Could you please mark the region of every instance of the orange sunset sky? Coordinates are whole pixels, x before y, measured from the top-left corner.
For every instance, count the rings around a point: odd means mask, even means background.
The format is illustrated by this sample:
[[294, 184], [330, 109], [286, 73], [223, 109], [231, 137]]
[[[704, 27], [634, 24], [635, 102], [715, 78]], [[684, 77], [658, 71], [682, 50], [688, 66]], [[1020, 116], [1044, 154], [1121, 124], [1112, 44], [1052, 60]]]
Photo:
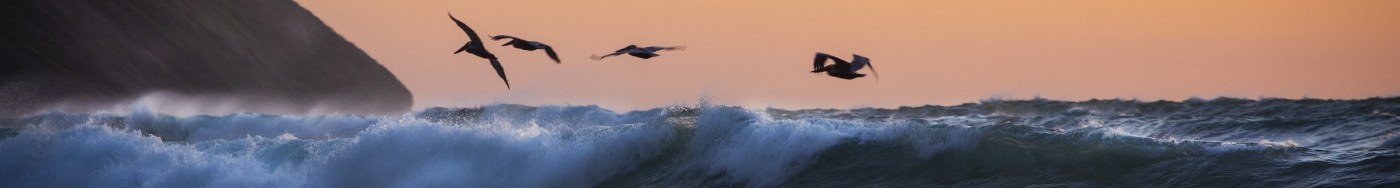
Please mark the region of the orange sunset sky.
[[[982, 0], [750, 1], [728, 0], [704, 1], [630, 0], [572, 1], [520, 0], [497, 1], [433, 0], [297, 0], [335, 30], [387, 67], [415, 94], [415, 108], [439, 106], [471, 106], [496, 103], [597, 105], [615, 109], [640, 109], [694, 102], [705, 95], [720, 103], [757, 107], [814, 108], [885, 107], [958, 104], [990, 98], [1028, 98], [1036, 96], [1064, 100], [1084, 100], [1094, 98], [1123, 98], [1181, 100], [1193, 97], [1359, 98], [1400, 95], [1400, 1], [1380, 0], [1062, 0]], [[540, 51], [532, 52], [497, 46], [505, 41], [487, 41], [490, 50], [501, 58], [514, 89], [507, 90], [486, 61], [468, 54], [451, 54], [469, 39], [447, 17], [449, 11], [484, 35], [507, 34], [548, 43], [560, 52], [563, 64], [554, 64]], [[881, 77], [845, 80], [809, 73], [813, 54], [819, 50], [848, 59], [852, 53], [870, 57]], [[670, 51], [648, 61], [625, 56], [596, 62], [587, 57], [612, 51], [627, 45], [689, 45], [687, 51]]]

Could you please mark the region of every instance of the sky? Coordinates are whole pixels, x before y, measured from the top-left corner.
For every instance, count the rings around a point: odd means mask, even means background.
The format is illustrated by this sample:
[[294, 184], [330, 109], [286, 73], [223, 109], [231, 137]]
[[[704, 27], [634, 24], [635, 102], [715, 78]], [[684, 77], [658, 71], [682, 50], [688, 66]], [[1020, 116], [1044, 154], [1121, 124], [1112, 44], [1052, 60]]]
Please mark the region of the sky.
[[[835, 1], [831, 0], [711, 1], [606, 0], [588, 1], [517, 0], [505, 1], [427, 0], [296, 0], [395, 74], [415, 96], [415, 108], [470, 106], [500, 103], [535, 105], [596, 105], [613, 109], [643, 109], [695, 102], [702, 97], [718, 103], [756, 107], [815, 108], [886, 107], [959, 104], [988, 99], [1021, 99], [1035, 97], [1062, 100], [1112, 99], [1171, 100], [1224, 96], [1250, 98], [1263, 97], [1345, 99], [1400, 95], [1400, 0], [1130, 0], [891, 0]], [[496, 46], [506, 41], [488, 41], [489, 50], [501, 58], [513, 88], [508, 91], [486, 60], [467, 54], [451, 54], [469, 39], [447, 16], [448, 11], [484, 35], [506, 34], [546, 43], [558, 50], [564, 64], [554, 64], [540, 51], [526, 51]], [[808, 72], [815, 52], [824, 52], [849, 59], [852, 53], [869, 57], [881, 77], [844, 80]], [[646, 60], [625, 56], [597, 61], [588, 58], [593, 54], [604, 54], [628, 45], [685, 45], [688, 50], [661, 52], [662, 56]]]

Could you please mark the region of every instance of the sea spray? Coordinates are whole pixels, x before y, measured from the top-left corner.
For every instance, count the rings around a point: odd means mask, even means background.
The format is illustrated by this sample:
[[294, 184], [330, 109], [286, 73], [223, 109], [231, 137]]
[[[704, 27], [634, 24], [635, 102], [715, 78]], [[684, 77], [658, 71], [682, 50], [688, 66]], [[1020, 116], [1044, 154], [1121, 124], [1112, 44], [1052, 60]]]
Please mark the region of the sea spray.
[[810, 110], [752, 109], [707, 103], [619, 113], [594, 106], [547, 106], [493, 105], [474, 108], [433, 108], [400, 116], [329, 115], [293, 116], [242, 113], [219, 115], [175, 116], [140, 110], [122, 113], [48, 113], [24, 118], [0, 120], [0, 187], [140, 186], [145, 187], [327, 187], [358, 186], [391, 187], [453, 186], [491, 187], [690, 186], [815, 187], [879, 185], [906, 186], [1392, 186], [1399, 182], [1388, 169], [1400, 168], [1395, 132], [1400, 132], [1400, 119], [1388, 114], [1400, 113], [1400, 103], [1393, 99], [1327, 101], [1223, 99], [1180, 102], [1097, 101], [993, 101], [955, 106], [931, 106], [888, 109]]

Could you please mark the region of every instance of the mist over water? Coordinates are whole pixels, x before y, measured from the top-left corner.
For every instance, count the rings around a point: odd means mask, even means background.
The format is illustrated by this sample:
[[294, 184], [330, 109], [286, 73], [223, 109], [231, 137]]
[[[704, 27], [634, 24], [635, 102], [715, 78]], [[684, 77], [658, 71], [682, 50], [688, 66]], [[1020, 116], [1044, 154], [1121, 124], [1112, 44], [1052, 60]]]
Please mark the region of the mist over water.
[[0, 120], [0, 187], [494, 187], [593, 187], [678, 186], [813, 187], [870, 185], [885, 186], [1175, 186], [1396, 186], [1400, 179], [1393, 176], [1400, 163], [1400, 99], [1332, 100], [1220, 99], [1177, 102], [1009, 100], [950, 106], [809, 110], [753, 109], [720, 105], [676, 106], [620, 113], [595, 106], [546, 106], [494, 105], [472, 108], [434, 108], [398, 116], [331, 115], [293, 116], [244, 113], [221, 115], [172, 116], [141, 109], [120, 113], [54, 113]]

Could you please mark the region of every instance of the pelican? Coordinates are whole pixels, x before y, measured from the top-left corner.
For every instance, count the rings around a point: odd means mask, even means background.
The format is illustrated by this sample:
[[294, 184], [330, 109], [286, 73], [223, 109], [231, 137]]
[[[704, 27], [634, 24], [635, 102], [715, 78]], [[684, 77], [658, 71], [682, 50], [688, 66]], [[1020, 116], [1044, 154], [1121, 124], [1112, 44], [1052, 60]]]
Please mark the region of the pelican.
[[592, 59], [596, 60], [600, 60], [604, 58], [626, 54], [636, 57], [644, 59], [648, 59], [654, 57], [661, 55], [654, 53], [663, 50], [683, 50], [687, 47], [683, 46], [677, 46], [667, 47], [653, 46], [642, 48], [640, 48], [635, 45], [630, 45], [622, 49], [618, 50], [613, 53], [601, 56], [593, 55]]
[[485, 47], [482, 40], [475, 31], [459, 20], [454, 17], [449, 12], [449, 17], [467, 34], [471, 41], [468, 42], [453, 54], [464, 52], [464, 51], [482, 58], [488, 59], [498, 75], [505, 82], [507, 89], [510, 89], [509, 82], [502, 66], [495, 55], [490, 53]]
[[[813, 65], [815, 70], [810, 71], [813, 73], [818, 73], [825, 72], [830, 76], [849, 80], [866, 76], [865, 74], [856, 73], [857, 71], [867, 66], [869, 66], [872, 73], [878, 80], [878, 74], [870, 63], [868, 58], [855, 54], [852, 62], [848, 62], [837, 57], [817, 51]], [[833, 60], [835, 64], [829, 65], [825, 64], [828, 59]]]
[[512, 46], [515, 48], [528, 51], [532, 51], [540, 49], [543, 49], [549, 57], [557, 63], [561, 63], [561, 62], [556, 53], [550, 46], [536, 41], [531, 41], [522, 39], [517, 37], [506, 35], [494, 35], [496, 36], [491, 36], [492, 40], [512, 39], [501, 46]]

